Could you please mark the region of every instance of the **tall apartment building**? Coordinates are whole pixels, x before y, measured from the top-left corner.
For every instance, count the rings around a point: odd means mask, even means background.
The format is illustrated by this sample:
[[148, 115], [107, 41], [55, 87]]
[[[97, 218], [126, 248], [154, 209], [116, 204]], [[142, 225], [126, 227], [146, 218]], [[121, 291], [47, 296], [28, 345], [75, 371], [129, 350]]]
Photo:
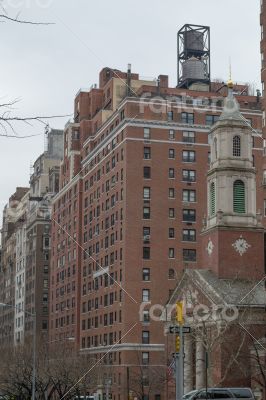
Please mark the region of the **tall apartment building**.
[[50, 245], [51, 201], [59, 186], [59, 176], [60, 164], [63, 154], [63, 132], [59, 130], [51, 130], [47, 135], [47, 149], [34, 163], [29, 188], [17, 188], [16, 192], [11, 198], [3, 213], [2, 248], [2, 255], [0, 283], [1, 302], [11, 306], [0, 309], [1, 322], [1, 345], [24, 343], [25, 336], [33, 334], [33, 319], [31, 314], [36, 314], [36, 321], [37, 337], [47, 336], [48, 326], [48, 304]]
[[[266, 122], [265, 118], [266, 106], [265, 85], [266, 79], [266, 2], [265, 0], [261, 0], [261, 12], [260, 16], [261, 32], [261, 71], [262, 93], [262, 109], [263, 113], [262, 124], [262, 129], [264, 141], [266, 138]], [[266, 185], [266, 160], [264, 156], [263, 164], [264, 176], [263, 181], [264, 189], [266, 188], [265, 183]], [[264, 214], [266, 214], [266, 201], [265, 199], [264, 206]], [[266, 200], [266, 193], [264, 193], [264, 197]]]
[[23, 343], [24, 341], [25, 306], [26, 286], [26, 278], [25, 280], [26, 270], [26, 262], [27, 260], [26, 249], [27, 233], [26, 235], [27, 220], [27, 216], [29, 197], [29, 189], [21, 200], [17, 207], [17, 215], [19, 219], [19, 224], [17, 224], [15, 235], [16, 235], [15, 242], [16, 247], [15, 249], [16, 259], [15, 282], [15, 310], [14, 333], [14, 339], [15, 343]]
[[[17, 316], [15, 312], [15, 306], [23, 302], [23, 289], [18, 294], [18, 283], [20, 278], [23, 282], [23, 277], [25, 265], [23, 263], [25, 255], [23, 251], [19, 255], [18, 264], [16, 259], [17, 236], [19, 231], [23, 230], [24, 222], [24, 206], [29, 188], [18, 187], [15, 192], [10, 198], [8, 203], [5, 207], [3, 213], [3, 219], [1, 235], [2, 256], [1, 259], [0, 286], [0, 302], [11, 305], [8, 307], [1, 307], [0, 314], [0, 346], [6, 346], [14, 344], [14, 338], [18, 338], [21, 333], [20, 328], [24, 323], [23, 316], [19, 308]], [[18, 248], [22, 250], [22, 245]]]
[[25, 334], [32, 334], [33, 324], [33, 320], [29, 313], [36, 313], [36, 328], [39, 336], [47, 335], [48, 329], [48, 303], [50, 248], [51, 201], [58, 187], [59, 175], [59, 168], [63, 153], [63, 132], [59, 130], [52, 130], [48, 133], [47, 140], [47, 150], [37, 158], [33, 166], [33, 172], [30, 178], [30, 184], [29, 207], [27, 217], [27, 226], [26, 230], [27, 236], [26, 251], [27, 255], [26, 272], [26, 288], [25, 309], [28, 313], [25, 316]]
[[[141, 374], [151, 381], [143, 385], [153, 399], [165, 398], [165, 384], [151, 387], [152, 382], [162, 379], [151, 374], [155, 366], [161, 366], [162, 376], [166, 373], [167, 357], [167, 339], [163, 336], [163, 325], [149, 318], [149, 309], [154, 305], [165, 305], [184, 268], [201, 268], [201, 244], [199, 238], [207, 205], [206, 180], [209, 163], [209, 137], [210, 127], [218, 118], [222, 110], [223, 98], [227, 91], [224, 83], [207, 85], [202, 82], [192, 88], [169, 88], [167, 76], [161, 75], [154, 81], [142, 81], [137, 74], [105, 68], [100, 73], [99, 88], [94, 86], [88, 91], [80, 91], [75, 98], [74, 123], [67, 124], [64, 135], [64, 158], [61, 168], [60, 190], [53, 203], [51, 276], [50, 293], [50, 341], [56, 341], [74, 337], [77, 347], [85, 354], [91, 355], [103, 367], [104, 375], [101, 383], [112, 381], [110, 392], [115, 400], [123, 399], [140, 384]], [[260, 98], [248, 94], [245, 86], [237, 85], [235, 91], [246, 123], [253, 126], [253, 161], [257, 171], [257, 209], [263, 210], [262, 165], [262, 142], [258, 134], [261, 129], [261, 109]], [[93, 383], [87, 391], [94, 392], [98, 390], [97, 384]]]

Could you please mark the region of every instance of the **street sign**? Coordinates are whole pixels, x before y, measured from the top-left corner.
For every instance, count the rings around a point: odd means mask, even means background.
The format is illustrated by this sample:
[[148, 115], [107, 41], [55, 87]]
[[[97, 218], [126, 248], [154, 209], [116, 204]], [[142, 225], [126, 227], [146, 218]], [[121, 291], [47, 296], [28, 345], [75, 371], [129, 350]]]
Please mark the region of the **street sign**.
[[[169, 329], [169, 333], [172, 334], [179, 334], [180, 332], [180, 327], [178, 326], [170, 326]], [[182, 329], [183, 333], [189, 333], [191, 332], [191, 328], [189, 327], [183, 326]]]

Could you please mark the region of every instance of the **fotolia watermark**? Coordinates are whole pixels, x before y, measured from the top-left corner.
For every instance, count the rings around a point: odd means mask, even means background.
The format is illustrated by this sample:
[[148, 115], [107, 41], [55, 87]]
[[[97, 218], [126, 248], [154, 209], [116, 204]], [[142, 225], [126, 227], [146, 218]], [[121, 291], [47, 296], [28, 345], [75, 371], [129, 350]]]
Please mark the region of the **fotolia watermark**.
[[[215, 304], [208, 306], [204, 304], [196, 304], [188, 308], [184, 307], [184, 319], [186, 324], [199, 323], [210, 321], [215, 321], [222, 320], [229, 323], [237, 320], [239, 316], [239, 312], [237, 307], [233, 305], [215, 305]], [[140, 322], [147, 322], [151, 320], [157, 322], [170, 322], [174, 320], [176, 315], [176, 305], [174, 304], [169, 305], [165, 306], [158, 304], [151, 305], [149, 302], [144, 302], [140, 304], [139, 312], [139, 316]]]
[[159, 114], [174, 110], [178, 113], [186, 112], [190, 112], [195, 110], [199, 113], [206, 114], [206, 108], [211, 111], [216, 112], [223, 107], [224, 101], [224, 97], [209, 97], [203, 96], [193, 97], [189, 96], [185, 91], [177, 95], [168, 96], [161, 96], [160, 94], [154, 95], [156, 94], [149, 92], [145, 92], [139, 99], [140, 103], [139, 110], [140, 110], [140, 114], [144, 114], [147, 107], [153, 114]]
[[50, 7], [54, 0], [3, 0], [0, 1], [0, 6], [2, 5], [5, 10], [8, 10], [8, 8], [19, 10], [18, 9], [26, 8], [37, 7], [45, 9]]

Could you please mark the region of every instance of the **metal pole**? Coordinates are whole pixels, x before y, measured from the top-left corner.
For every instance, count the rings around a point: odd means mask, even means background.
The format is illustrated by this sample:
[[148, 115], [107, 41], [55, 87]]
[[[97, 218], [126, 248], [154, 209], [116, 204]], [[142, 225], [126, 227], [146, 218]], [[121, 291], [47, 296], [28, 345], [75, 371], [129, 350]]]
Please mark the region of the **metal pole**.
[[180, 325], [180, 344], [179, 363], [179, 400], [183, 400], [182, 399], [184, 392], [184, 340], [183, 327], [184, 326]]
[[206, 391], [206, 395], [207, 397], [208, 389], [208, 352], [206, 348], [205, 353], [205, 383]]
[[127, 400], [131, 399], [130, 398], [129, 385], [129, 366], [127, 366]]
[[32, 313], [33, 323], [33, 364], [32, 381], [32, 400], [35, 400], [35, 394], [36, 376], [36, 313], [34, 313], [33, 315]]
[[179, 389], [180, 384], [179, 373], [179, 355], [176, 351], [175, 353], [175, 372], [176, 388], [176, 400], [180, 400]]

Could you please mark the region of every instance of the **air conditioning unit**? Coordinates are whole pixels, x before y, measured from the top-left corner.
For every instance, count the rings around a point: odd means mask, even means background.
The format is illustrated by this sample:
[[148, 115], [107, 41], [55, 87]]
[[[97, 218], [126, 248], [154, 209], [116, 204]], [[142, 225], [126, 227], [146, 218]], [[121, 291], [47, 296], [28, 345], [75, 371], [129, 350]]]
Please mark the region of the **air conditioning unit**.
[[150, 240], [150, 235], [144, 235], [143, 239], [145, 243], [146, 242], [149, 242]]

